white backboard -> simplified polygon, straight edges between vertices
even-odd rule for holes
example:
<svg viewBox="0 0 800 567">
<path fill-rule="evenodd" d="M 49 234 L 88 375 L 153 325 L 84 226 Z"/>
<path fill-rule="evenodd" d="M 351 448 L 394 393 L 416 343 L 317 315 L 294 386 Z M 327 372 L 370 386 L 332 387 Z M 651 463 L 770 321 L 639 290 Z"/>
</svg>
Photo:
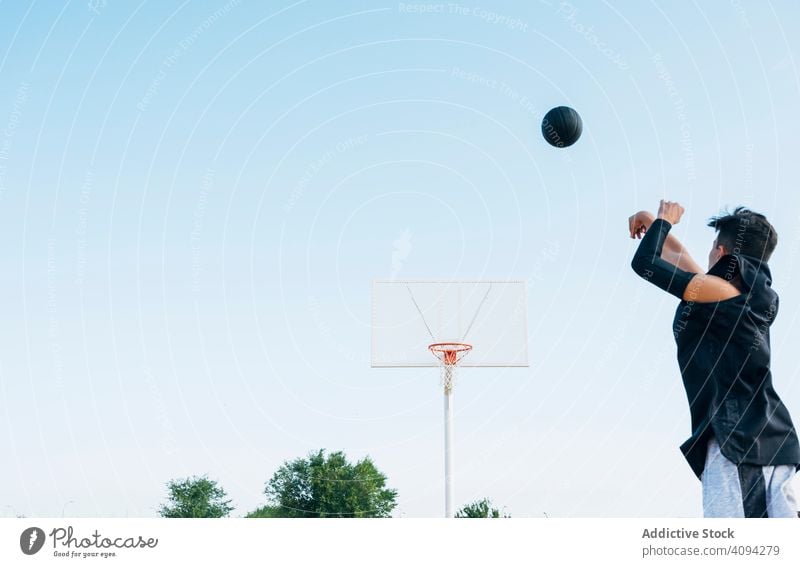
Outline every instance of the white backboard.
<svg viewBox="0 0 800 567">
<path fill-rule="evenodd" d="M 438 367 L 438 360 L 428 351 L 428 345 L 437 342 L 464 342 L 472 345 L 473 349 L 459 365 L 469 367 L 528 367 L 526 283 L 522 280 L 474 280 L 470 281 L 398 280 L 379 280 L 373 282 L 372 297 L 372 346 L 371 359 L 373 367 Z"/>
</svg>

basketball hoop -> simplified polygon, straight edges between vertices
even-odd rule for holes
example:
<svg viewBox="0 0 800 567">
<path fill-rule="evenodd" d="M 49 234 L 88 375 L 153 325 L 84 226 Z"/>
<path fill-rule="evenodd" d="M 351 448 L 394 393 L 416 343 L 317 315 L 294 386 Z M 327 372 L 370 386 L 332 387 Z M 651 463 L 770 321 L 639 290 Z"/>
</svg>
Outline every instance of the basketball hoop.
<svg viewBox="0 0 800 567">
<path fill-rule="evenodd" d="M 440 360 L 442 381 L 446 394 L 451 393 L 455 380 L 455 368 L 458 364 L 472 349 L 472 345 L 466 343 L 450 342 L 444 342 L 442 343 L 433 343 L 428 347 L 432 354 Z"/>
<path fill-rule="evenodd" d="M 468 353 L 472 350 L 472 345 L 464 343 L 450 342 L 445 342 L 441 343 L 433 343 L 427 348 L 445 365 L 456 365 Z"/>
<path fill-rule="evenodd" d="M 527 329 L 527 283 L 523 280 L 391 280 L 373 280 L 371 338 L 371 364 L 373 368 L 386 367 L 421 368 L 439 366 L 444 394 L 444 459 L 445 517 L 454 518 L 454 415 L 453 408 L 454 384 L 458 367 L 527 367 L 528 334 Z M 480 356 L 466 357 L 474 348 Z"/>
</svg>

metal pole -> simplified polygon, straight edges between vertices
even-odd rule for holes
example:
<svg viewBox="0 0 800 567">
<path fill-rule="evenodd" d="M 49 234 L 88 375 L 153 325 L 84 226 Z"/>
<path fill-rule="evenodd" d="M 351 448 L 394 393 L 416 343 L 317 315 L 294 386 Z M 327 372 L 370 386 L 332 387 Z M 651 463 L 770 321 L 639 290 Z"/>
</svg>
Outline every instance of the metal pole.
<svg viewBox="0 0 800 567">
<path fill-rule="evenodd" d="M 453 507 L 454 501 L 453 478 L 453 414 L 452 395 L 453 375 L 454 367 L 447 364 L 444 368 L 446 374 L 445 381 L 444 403 L 445 421 L 445 518 L 454 518 L 454 512 Z"/>
</svg>

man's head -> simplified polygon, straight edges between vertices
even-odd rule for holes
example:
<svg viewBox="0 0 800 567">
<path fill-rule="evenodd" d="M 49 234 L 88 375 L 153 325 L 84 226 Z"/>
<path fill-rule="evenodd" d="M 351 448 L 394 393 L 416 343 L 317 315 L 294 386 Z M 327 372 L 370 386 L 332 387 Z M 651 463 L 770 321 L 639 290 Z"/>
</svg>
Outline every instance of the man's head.
<svg viewBox="0 0 800 567">
<path fill-rule="evenodd" d="M 717 236 L 713 243 L 709 256 L 709 270 L 724 254 L 742 254 L 757 258 L 764 262 L 768 261 L 777 244 L 777 233 L 764 215 L 752 211 L 740 205 L 731 213 L 726 212 L 710 219 L 708 226 L 717 229 Z"/>
</svg>

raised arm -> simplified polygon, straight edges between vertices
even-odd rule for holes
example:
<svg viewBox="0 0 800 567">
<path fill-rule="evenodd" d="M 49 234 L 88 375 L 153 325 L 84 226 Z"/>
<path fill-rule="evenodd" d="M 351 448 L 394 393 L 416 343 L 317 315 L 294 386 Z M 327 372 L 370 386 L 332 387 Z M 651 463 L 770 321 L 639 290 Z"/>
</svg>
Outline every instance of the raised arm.
<svg viewBox="0 0 800 567">
<path fill-rule="evenodd" d="M 658 217 L 650 225 L 642 230 L 637 219 L 639 212 L 628 220 L 632 237 L 644 235 L 631 264 L 635 272 L 642 277 L 680 299 L 702 303 L 726 300 L 739 295 L 740 291 L 729 282 L 716 276 L 704 274 L 676 239 L 670 252 L 677 260 L 675 264 L 665 260 L 662 254 L 665 249 L 672 223 L 678 223 L 684 209 L 678 204 L 661 200 Z M 682 261 L 684 266 L 698 271 L 685 270 L 676 264 Z"/>
<path fill-rule="evenodd" d="M 661 255 L 667 236 L 672 225 L 664 219 L 655 219 L 644 235 L 631 262 L 632 269 L 641 277 L 680 299 L 684 298 L 684 293 L 695 274 L 681 269 L 663 259 Z"/>
<path fill-rule="evenodd" d="M 670 233 L 668 233 L 664 242 L 662 251 L 661 258 L 682 270 L 692 273 L 705 273 L 701 267 L 690 255 L 688 251 L 682 244 L 677 237 Z M 651 213 L 647 211 L 640 211 L 629 218 L 629 229 L 631 238 L 642 238 L 652 224 L 656 217 Z"/>
</svg>

